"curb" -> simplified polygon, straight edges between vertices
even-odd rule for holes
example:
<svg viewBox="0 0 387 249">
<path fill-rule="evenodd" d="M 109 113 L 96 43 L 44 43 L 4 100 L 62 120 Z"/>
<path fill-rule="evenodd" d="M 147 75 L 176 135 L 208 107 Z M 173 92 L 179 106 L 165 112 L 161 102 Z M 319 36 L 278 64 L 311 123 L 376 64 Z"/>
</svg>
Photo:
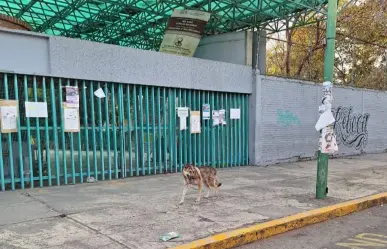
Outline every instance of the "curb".
<svg viewBox="0 0 387 249">
<path fill-rule="evenodd" d="M 356 212 L 387 203 L 387 192 L 378 194 L 321 208 L 316 209 L 278 219 L 244 228 L 239 229 L 219 234 L 178 246 L 173 249 L 225 249 L 232 248 L 254 242 L 266 238 L 309 225 L 329 220 L 334 218 L 344 216 Z"/>
</svg>

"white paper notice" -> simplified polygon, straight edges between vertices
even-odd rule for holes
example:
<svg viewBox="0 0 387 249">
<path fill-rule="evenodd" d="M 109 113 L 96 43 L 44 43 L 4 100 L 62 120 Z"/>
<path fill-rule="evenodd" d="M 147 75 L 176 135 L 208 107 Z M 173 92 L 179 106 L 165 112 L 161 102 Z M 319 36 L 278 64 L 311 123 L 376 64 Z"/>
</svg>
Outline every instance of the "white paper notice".
<svg viewBox="0 0 387 249">
<path fill-rule="evenodd" d="M 224 109 L 220 109 L 222 110 L 219 110 L 219 121 L 221 125 L 226 125 L 225 117 L 225 113 L 226 113 Z"/>
<path fill-rule="evenodd" d="M 191 111 L 190 121 L 191 126 L 190 129 L 191 133 L 201 133 L 200 113 L 200 111 Z"/>
<path fill-rule="evenodd" d="M 323 114 L 321 114 L 315 126 L 315 128 L 318 132 L 319 131 L 325 127 L 327 127 L 329 125 L 334 123 L 335 121 L 334 117 L 331 111 L 331 110 L 327 109 Z"/>
<path fill-rule="evenodd" d="M 180 130 L 186 130 L 187 128 L 186 120 L 189 114 L 189 108 L 187 107 L 178 107 L 177 110 L 177 114 L 179 118 L 179 126 Z"/>
<path fill-rule="evenodd" d="M 79 114 L 78 109 L 74 108 L 64 108 L 64 130 L 68 132 L 75 131 L 75 132 L 79 131 Z"/>
<path fill-rule="evenodd" d="M 15 106 L 4 106 L 2 107 L 1 108 L 1 117 L 2 129 L 7 130 L 16 130 L 17 128 L 17 107 Z"/>
<path fill-rule="evenodd" d="M 45 102 L 25 102 L 25 105 L 26 117 L 34 117 L 43 118 L 48 117 L 47 107 L 47 103 Z"/>
<path fill-rule="evenodd" d="M 94 93 L 95 96 L 99 98 L 105 98 L 106 96 L 102 89 L 103 88 L 98 88 L 100 89 L 97 89 Z"/>
<path fill-rule="evenodd" d="M 219 125 L 220 121 L 219 120 L 219 111 L 215 110 L 212 111 L 213 126 L 215 126 Z"/>
<path fill-rule="evenodd" d="M 210 119 L 210 105 L 208 104 L 203 104 L 202 109 L 202 115 L 203 119 L 207 120 Z"/>
<path fill-rule="evenodd" d="M 240 109 L 230 109 L 230 119 L 240 119 Z"/>
</svg>

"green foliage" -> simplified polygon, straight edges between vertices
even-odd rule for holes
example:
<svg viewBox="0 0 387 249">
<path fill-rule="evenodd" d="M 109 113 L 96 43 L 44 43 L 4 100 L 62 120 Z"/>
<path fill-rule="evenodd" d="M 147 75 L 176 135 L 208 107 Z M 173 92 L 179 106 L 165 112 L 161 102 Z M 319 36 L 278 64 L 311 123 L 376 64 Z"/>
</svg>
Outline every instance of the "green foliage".
<svg viewBox="0 0 387 249">
<path fill-rule="evenodd" d="M 364 0 L 355 4 L 351 4 L 347 7 L 339 14 L 337 24 L 336 50 L 335 61 L 335 83 L 339 84 L 376 89 L 387 89 L 387 8 L 378 0 Z M 324 43 L 325 33 L 325 23 L 321 22 L 316 22 L 316 24 L 306 27 L 299 28 L 287 31 L 284 42 L 278 42 L 267 52 L 267 73 L 273 75 L 310 80 L 320 82 L 323 80 L 323 66 L 325 47 Z M 348 0 L 339 2 L 342 7 Z"/>
</svg>

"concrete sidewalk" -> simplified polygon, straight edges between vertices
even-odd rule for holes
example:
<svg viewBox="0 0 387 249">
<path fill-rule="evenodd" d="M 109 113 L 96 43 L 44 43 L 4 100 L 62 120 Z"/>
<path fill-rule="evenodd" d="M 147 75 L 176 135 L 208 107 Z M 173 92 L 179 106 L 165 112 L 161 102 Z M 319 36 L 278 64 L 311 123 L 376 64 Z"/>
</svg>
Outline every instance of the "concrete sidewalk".
<svg viewBox="0 0 387 249">
<path fill-rule="evenodd" d="M 297 213 L 316 208 L 381 192 L 387 191 L 387 154 L 374 154 L 330 160 L 329 171 L 329 198 L 320 201 L 314 198 L 316 168 L 316 161 L 291 163 L 266 167 L 243 167 L 219 170 L 219 175 L 222 185 L 219 199 L 202 199 L 201 204 L 194 204 L 196 190 L 189 190 L 184 205 L 178 206 L 183 183 L 181 174 L 163 175 L 102 182 L 71 186 L 56 187 L 12 192 L 0 193 L 0 248 L 8 249 L 21 248 L 35 249 L 48 248 L 69 248 L 73 249 L 106 248 L 112 249 L 131 248 L 141 248 L 152 249 L 167 248 L 225 231 Z M 171 231 L 180 232 L 181 238 L 168 242 L 160 242 L 159 236 Z"/>
</svg>

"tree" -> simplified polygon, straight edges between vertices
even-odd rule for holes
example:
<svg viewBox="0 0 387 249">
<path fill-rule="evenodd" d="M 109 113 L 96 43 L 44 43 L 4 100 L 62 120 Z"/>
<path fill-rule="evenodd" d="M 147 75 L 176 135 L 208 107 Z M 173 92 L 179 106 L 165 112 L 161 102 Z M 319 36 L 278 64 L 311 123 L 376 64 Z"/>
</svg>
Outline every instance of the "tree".
<svg viewBox="0 0 387 249">
<path fill-rule="evenodd" d="M 337 30 L 335 68 L 335 80 L 338 84 L 379 89 L 383 89 L 387 86 L 386 75 L 387 37 L 387 10 L 385 0 L 365 0 L 351 5 L 342 11 L 338 17 Z M 319 22 L 317 19 L 315 24 L 310 26 L 295 29 L 286 32 L 286 39 L 282 42 L 277 42 L 267 53 L 267 73 L 271 75 L 284 76 L 292 78 L 306 79 L 321 82 L 323 79 L 323 64 L 325 49 L 325 22 Z M 342 7 L 348 0 L 339 2 Z"/>
</svg>

